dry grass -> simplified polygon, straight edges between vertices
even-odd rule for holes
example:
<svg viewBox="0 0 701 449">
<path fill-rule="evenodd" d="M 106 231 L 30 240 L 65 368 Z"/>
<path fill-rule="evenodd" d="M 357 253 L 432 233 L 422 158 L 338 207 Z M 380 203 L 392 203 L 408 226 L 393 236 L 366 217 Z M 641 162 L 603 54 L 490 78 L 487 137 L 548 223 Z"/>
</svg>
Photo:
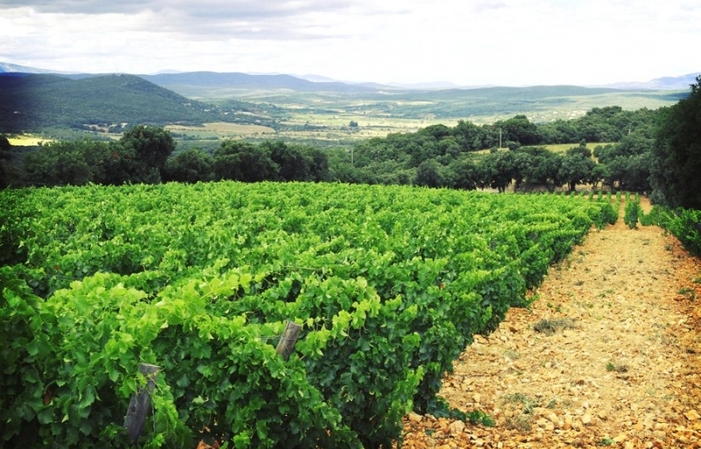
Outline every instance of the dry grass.
<svg viewBox="0 0 701 449">
<path fill-rule="evenodd" d="M 203 137 L 208 136 L 219 136 L 223 137 L 238 136 L 250 136 L 264 134 L 274 134 L 275 130 L 269 127 L 257 125 L 228 123 L 224 122 L 205 123 L 204 126 L 193 126 L 169 125 L 164 128 L 173 132 L 198 135 Z"/>
<path fill-rule="evenodd" d="M 558 144 L 544 145 L 545 148 L 553 152 L 558 153 L 565 153 L 569 149 L 574 147 L 578 147 L 579 144 L 569 143 L 567 144 Z M 598 146 L 605 146 L 613 143 L 588 143 L 587 146 L 588 149 L 593 152 L 594 148 Z"/>
<path fill-rule="evenodd" d="M 8 137 L 9 143 L 13 146 L 37 146 L 41 144 L 47 143 L 53 140 L 43 138 L 29 134 L 21 134 L 16 136 Z"/>
</svg>

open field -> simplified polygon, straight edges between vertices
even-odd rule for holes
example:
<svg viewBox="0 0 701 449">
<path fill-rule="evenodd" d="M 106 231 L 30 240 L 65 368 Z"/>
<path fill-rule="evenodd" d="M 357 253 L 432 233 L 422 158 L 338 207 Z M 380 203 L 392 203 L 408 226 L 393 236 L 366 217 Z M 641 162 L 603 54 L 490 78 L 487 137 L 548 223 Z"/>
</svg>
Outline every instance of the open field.
<svg viewBox="0 0 701 449">
<path fill-rule="evenodd" d="M 597 107 L 619 106 L 629 111 L 643 108 L 654 109 L 671 105 L 678 100 L 679 93 L 658 91 L 639 92 L 607 90 L 601 93 L 587 95 L 571 93 L 554 88 L 549 92 L 528 95 L 522 90 L 495 88 L 486 92 L 482 89 L 413 93 L 367 94 L 363 96 L 300 92 L 265 92 L 250 93 L 237 99 L 227 98 L 208 99 L 223 107 L 230 107 L 242 100 L 255 106 L 256 110 L 247 116 L 249 120 L 271 124 L 267 127 L 255 127 L 250 130 L 265 128 L 267 132 L 257 131 L 247 132 L 245 127 L 231 133 L 220 124 L 209 124 L 202 128 L 189 127 L 184 132 L 189 139 L 216 140 L 224 138 L 271 139 L 309 143 L 325 146 L 348 146 L 357 141 L 375 137 L 384 137 L 391 133 L 410 133 L 434 124 L 454 126 L 462 119 L 480 125 L 489 124 L 521 114 L 526 115 L 532 122 L 541 123 L 578 118 Z M 350 126 L 353 121 L 358 126 Z"/>
<path fill-rule="evenodd" d="M 568 143 L 566 144 L 555 144 L 547 145 L 543 146 L 546 148 L 550 151 L 557 153 L 564 153 L 569 149 L 577 146 L 576 144 Z M 597 144 L 595 145 L 599 145 L 601 144 Z"/>
<path fill-rule="evenodd" d="M 8 139 L 9 143 L 13 146 L 27 146 L 25 147 L 37 146 L 51 141 L 52 140 L 29 134 L 20 134 L 18 135 L 9 136 Z"/>
<path fill-rule="evenodd" d="M 315 113 L 290 113 L 286 121 L 280 122 L 285 127 L 279 132 L 283 136 L 294 138 L 302 138 L 314 135 L 323 139 L 348 139 L 357 140 L 375 137 L 385 137 L 388 133 L 407 132 L 415 132 L 421 128 L 440 123 L 449 126 L 457 124 L 458 120 L 447 120 L 395 117 L 384 115 L 363 114 L 342 111 L 335 114 Z M 357 123 L 358 127 L 350 127 L 351 122 Z"/>
<path fill-rule="evenodd" d="M 574 119 L 597 107 L 619 106 L 626 110 L 655 109 L 673 104 L 680 99 L 680 92 L 660 91 L 627 91 L 611 89 L 588 89 L 569 86 L 542 86 L 530 88 L 457 89 L 442 91 L 396 91 L 343 94 L 327 92 L 299 92 L 278 90 L 262 91 L 231 90 L 219 97 L 200 98 L 224 108 L 240 107 L 242 102 L 253 110 L 245 119 L 257 120 L 275 130 L 274 134 L 246 135 L 249 139 L 270 138 L 318 144 L 324 146 L 345 146 L 357 141 L 374 137 L 383 137 L 391 133 L 414 132 L 421 128 L 437 124 L 453 126 L 460 120 L 470 121 L 478 125 L 489 124 L 521 114 L 526 115 L 534 123 L 546 123 L 561 119 Z M 353 121 L 359 126 L 350 126 Z"/>
<path fill-rule="evenodd" d="M 579 146 L 578 144 L 570 143 L 566 143 L 564 144 L 553 144 L 541 145 L 537 147 L 547 148 L 546 149 L 555 153 L 565 153 L 568 149 Z M 598 146 L 605 146 L 613 143 L 588 143 L 587 148 L 592 151 Z M 490 153 L 491 149 L 485 149 L 483 150 L 475 151 L 474 154 L 480 154 L 482 155 Z M 506 150 L 509 148 L 503 147 L 502 150 Z"/>
<path fill-rule="evenodd" d="M 594 107 L 619 106 L 629 111 L 642 108 L 655 109 L 673 104 L 679 100 L 682 93 L 673 91 L 629 91 L 609 89 L 589 89 L 570 86 L 542 86 L 531 88 L 510 88 L 456 89 L 441 91 L 409 92 L 405 91 L 344 95 L 320 92 L 260 92 L 240 97 L 213 97 L 206 100 L 223 106 L 239 101 L 255 104 L 276 118 L 283 119 L 308 114 L 318 121 L 320 116 L 327 125 L 340 118 L 343 123 L 355 116 L 370 125 L 387 119 L 412 120 L 435 122 L 467 120 L 477 124 L 486 124 L 523 114 L 535 122 L 548 122 L 560 119 L 578 118 Z"/>
<path fill-rule="evenodd" d="M 215 122 L 211 123 L 206 123 L 202 126 L 169 125 L 164 128 L 171 132 L 210 141 L 213 138 L 255 137 L 267 134 L 274 134 L 275 130 L 269 127 L 250 124 L 242 124 L 222 122 Z"/>
<path fill-rule="evenodd" d="M 428 126 L 441 123 L 451 127 L 457 124 L 457 120 L 439 120 L 407 119 L 387 117 L 376 117 L 354 114 L 339 113 L 335 115 L 306 113 L 302 114 L 291 113 L 283 120 L 278 122 L 277 130 L 271 127 L 220 122 L 214 123 L 206 123 L 202 126 L 169 125 L 164 128 L 174 133 L 175 140 L 186 141 L 188 146 L 204 145 L 227 139 L 264 140 L 282 140 L 290 142 L 303 142 L 323 146 L 346 146 L 358 141 L 378 137 L 385 137 L 391 133 L 411 133 Z M 350 122 L 355 122 L 358 126 L 350 126 Z"/>
<path fill-rule="evenodd" d="M 579 146 L 576 144 L 569 143 L 565 144 L 556 144 L 544 145 L 545 148 L 553 152 L 558 153 L 565 153 L 568 149 Z M 593 152 L 594 149 L 599 146 L 604 146 L 609 145 L 614 143 L 612 142 L 599 142 L 597 143 L 588 143 L 587 146 L 588 149 Z"/>
</svg>

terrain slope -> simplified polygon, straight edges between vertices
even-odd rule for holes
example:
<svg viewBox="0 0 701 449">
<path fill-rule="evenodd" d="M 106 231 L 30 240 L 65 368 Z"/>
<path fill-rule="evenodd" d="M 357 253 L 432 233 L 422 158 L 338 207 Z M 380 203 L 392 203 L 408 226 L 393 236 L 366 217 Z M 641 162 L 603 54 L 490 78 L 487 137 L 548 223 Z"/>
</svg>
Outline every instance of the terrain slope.
<svg viewBox="0 0 701 449">
<path fill-rule="evenodd" d="M 654 226 L 629 229 L 620 217 L 617 224 L 601 231 L 593 230 L 565 261 L 551 268 L 543 284 L 533 293 L 536 299 L 529 309 L 512 309 L 497 331 L 486 338 L 478 337 L 454 364 L 454 373 L 445 377 L 441 394 L 452 406 L 466 412 L 479 410 L 494 418 L 495 426 L 491 427 L 412 413 L 404 419 L 403 448 L 461 447 L 510 448 L 544 447 L 553 448 L 609 446 L 631 448 L 701 447 L 701 379 L 699 373 L 701 349 L 701 324 L 697 302 L 701 300 L 701 262 L 687 253 L 673 236 Z"/>
</svg>

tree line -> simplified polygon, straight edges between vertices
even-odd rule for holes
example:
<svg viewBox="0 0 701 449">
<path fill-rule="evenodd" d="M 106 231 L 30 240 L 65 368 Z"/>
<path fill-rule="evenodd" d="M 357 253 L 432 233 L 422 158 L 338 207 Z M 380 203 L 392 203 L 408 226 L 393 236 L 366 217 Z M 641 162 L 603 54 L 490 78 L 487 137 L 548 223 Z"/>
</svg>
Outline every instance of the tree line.
<svg viewBox="0 0 701 449">
<path fill-rule="evenodd" d="M 688 96 L 673 106 L 656 110 L 625 111 L 619 107 L 594 108 L 580 118 L 541 124 L 532 123 L 524 115 L 482 126 L 463 120 L 455 126 L 433 125 L 413 133 L 389 135 L 360 142 L 347 149 L 326 150 L 278 141 L 255 143 L 231 140 L 224 141 L 211 153 L 196 148 L 174 153 L 175 143 L 170 133 L 159 127 L 140 125 L 127 130 L 118 141 L 107 142 L 84 140 L 49 143 L 26 156 L 20 171 L 13 173 L 8 169 L 11 152 L 6 139 L 0 138 L 0 163 L 3 185 L 38 185 L 151 183 L 168 181 L 193 182 L 230 179 L 244 182 L 271 181 L 333 181 L 374 184 L 412 184 L 422 186 L 466 189 L 491 188 L 504 191 L 512 184 L 516 190 L 546 189 L 551 190 L 565 186 L 571 191 L 581 184 L 638 192 L 652 192 L 656 201 L 673 205 L 694 204 L 701 209 L 701 178 L 696 175 L 701 168 L 701 109 L 700 76 Z M 564 143 L 573 145 L 563 153 L 550 152 L 543 145 Z"/>
<path fill-rule="evenodd" d="M 333 165 L 339 179 L 349 182 L 382 183 L 409 183 L 413 180 L 422 185 L 469 188 L 480 187 L 501 187 L 515 179 L 517 185 L 524 179 L 531 183 L 547 185 L 551 188 L 582 181 L 595 183 L 599 181 L 629 189 L 640 182 L 632 182 L 625 173 L 621 173 L 618 144 L 624 146 L 623 153 L 646 153 L 654 139 L 654 131 L 659 112 L 646 109 L 626 112 L 619 107 L 593 108 L 581 118 L 567 121 L 559 120 L 551 123 L 537 124 L 530 122 L 526 116 L 518 115 L 510 119 L 480 126 L 468 121 L 461 121 L 455 126 L 433 125 L 412 134 L 390 134 L 384 138 L 375 138 L 356 144 L 350 154 L 339 156 Z M 584 170 L 593 170 L 592 149 L 586 147 L 590 144 L 603 147 L 600 152 L 606 164 L 615 162 L 608 171 L 600 167 L 593 173 L 579 174 Z M 542 147 L 549 144 L 572 144 L 571 150 L 561 157 L 545 152 Z M 485 157 L 476 153 L 492 148 L 492 155 Z M 511 153 L 500 154 L 499 149 L 509 149 Z M 583 153 L 589 161 L 578 158 Z M 644 185 L 635 189 L 646 190 Z"/>
<path fill-rule="evenodd" d="M 267 141 L 259 144 L 232 140 L 223 141 L 212 154 L 194 147 L 172 155 L 176 145 L 170 133 L 160 128 L 141 125 L 127 131 L 119 141 L 109 142 L 88 139 L 52 142 L 26 155 L 19 173 L 6 173 L 5 184 L 24 185 L 79 185 L 89 183 L 116 185 L 127 183 L 190 182 L 222 180 L 227 179 L 245 182 L 272 181 L 333 181 L 374 184 L 412 184 L 422 186 L 466 189 L 491 188 L 503 191 L 514 182 L 516 189 L 546 188 L 551 191 L 566 184 L 572 190 L 579 184 L 586 183 L 633 191 L 649 190 L 649 155 L 654 139 L 636 133 L 625 137 L 618 143 L 595 147 L 593 154 L 600 161 L 596 164 L 584 140 L 561 155 L 540 146 L 493 150 L 485 154 L 459 152 L 429 153 L 428 157 L 412 139 L 424 141 L 421 131 L 415 135 L 397 135 L 356 145 L 351 153 L 343 150 L 325 151 L 302 145 L 293 145 L 280 141 Z M 391 146 L 398 138 L 407 143 L 405 147 Z M 2 151 L 0 159 L 8 160 L 12 152 Z M 433 147 L 442 147 L 442 140 L 435 139 Z"/>
<path fill-rule="evenodd" d="M 118 141 L 111 142 L 87 139 L 68 141 L 56 141 L 41 146 L 24 157 L 20 167 L 9 164 L 3 164 L 3 184 L 52 186 L 59 185 L 80 185 L 90 183 L 113 185 L 128 183 L 156 183 L 161 182 L 166 163 L 175 146 L 175 142 L 170 134 L 162 128 L 144 125 L 138 125 L 126 131 Z M 1 142 L 0 146 L 10 146 Z"/>
<path fill-rule="evenodd" d="M 279 142 L 268 141 L 259 144 L 230 140 L 222 142 L 213 154 L 194 148 L 173 154 L 176 144 L 170 132 L 155 126 L 139 125 L 127 130 L 119 140 L 110 142 L 88 139 L 50 142 L 27 154 L 19 167 L 10 163 L 12 156 L 11 147 L 7 138 L 0 135 L 0 173 L 3 187 L 32 185 L 41 186 L 96 184 L 115 185 L 130 183 L 191 182 L 221 180 L 227 179 L 245 182 L 269 181 L 330 181 L 328 157 L 322 150 Z"/>
</svg>

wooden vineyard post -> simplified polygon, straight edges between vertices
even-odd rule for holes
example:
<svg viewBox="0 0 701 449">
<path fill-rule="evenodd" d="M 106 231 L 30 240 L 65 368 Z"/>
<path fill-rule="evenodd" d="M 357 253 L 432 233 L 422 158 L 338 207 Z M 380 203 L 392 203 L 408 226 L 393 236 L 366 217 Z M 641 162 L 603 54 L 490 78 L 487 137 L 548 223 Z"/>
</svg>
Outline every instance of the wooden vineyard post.
<svg viewBox="0 0 701 449">
<path fill-rule="evenodd" d="M 287 361 L 294 350 L 295 344 L 301 330 L 301 326 L 293 322 L 288 320 L 284 331 L 276 348 L 276 352 L 282 355 L 284 360 Z"/>
<path fill-rule="evenodd" d="M 139 371 L 147 380 L 146 386 L 142 388 L 136 393 L 132 395 L 128 408 L 124 426 L 130 439 L 135 442 L 140 434 L 150 408 L 150 395 L 153 391 L 155 387 L 156 377 L 161 367 L 151 364 L 141 363 L 139 366 Z"/>
</svg>

